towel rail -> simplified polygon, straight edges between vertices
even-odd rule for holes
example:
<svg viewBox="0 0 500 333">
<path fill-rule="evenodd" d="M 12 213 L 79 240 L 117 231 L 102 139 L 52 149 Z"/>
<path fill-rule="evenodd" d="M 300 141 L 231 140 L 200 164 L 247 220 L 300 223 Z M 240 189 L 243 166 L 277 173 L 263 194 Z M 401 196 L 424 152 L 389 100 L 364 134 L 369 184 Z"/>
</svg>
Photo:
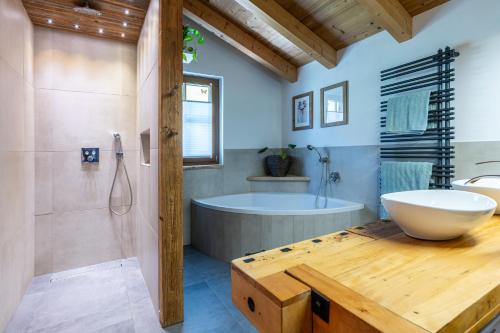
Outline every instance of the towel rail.
<svg viewBox="0 0 500 333">
<path fill-rule="evenodd" d="M 455 80 L 456 73 L 452 65 L 460 53 L 446 46 L 445 50 L 439 49 L 435 54 L 381 71 L 381 85 L 380 92 L 382 99 L 380 106 L 381 115 L 380 120 L 380 140 L 381 144 L 380 153 L 380 159 L 407 160 L 416 161 L 420 160 L 434 163 L 430 188 L 441 189 L 451 189 L 451 180 L 456 172 L 452 161 L 455 156 L 455 150 L 451 142 L 455 137 L 455 129 L 452 123 L 454 119 L 455 109 L 452 105 L 455 99 L 455 88 L 451 86 Z M 429 104 L 433 106 L 428 115 L 428 122 L 434 124 L 434 128 L 429 128 L 422 134 L 407 134 L 389 133 L 385 131 L 388 99 L 399 94 L 424 89 L 431 89 Z"/>
</svg>

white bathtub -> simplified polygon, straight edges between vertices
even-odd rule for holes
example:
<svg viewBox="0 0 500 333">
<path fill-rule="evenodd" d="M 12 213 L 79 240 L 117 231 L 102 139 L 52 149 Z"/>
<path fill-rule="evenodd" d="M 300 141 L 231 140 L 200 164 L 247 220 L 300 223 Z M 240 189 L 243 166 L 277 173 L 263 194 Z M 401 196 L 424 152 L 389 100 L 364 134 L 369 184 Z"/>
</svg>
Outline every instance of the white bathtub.
<svg viewBox="0 0 500 333">
<path fill-rule="evenodd" d="M 347 212 L 364 209 L 363 204 L 337 199 L 328 198 L 326 208 L 315 208 L 315 195 L 307 193 L 260 193 L 250 193 L 227 195 L 193 200 L 194 203 L 200 206 L 211 209 L 235 213 L 262 215 L 315 215 Z M 318 202 L 320 207 L 324 207 L 324 198 L 320 197 Z"/>
<path fill-rule="evenodd" d="M 315 195 L 303 193 L 246 193 L 193 200 L 191 212 L 191 235 L 192 245 L 199 250 L 211 256 L 227 261 L 252 253 L 277 247 L 341 230 L 356 225 L 361 225 L 373 221 L 372 216 L 367 214 L 363 204 L 335 199 L 328 199 L 328 207 L 315 209 Z"/>
</svg>

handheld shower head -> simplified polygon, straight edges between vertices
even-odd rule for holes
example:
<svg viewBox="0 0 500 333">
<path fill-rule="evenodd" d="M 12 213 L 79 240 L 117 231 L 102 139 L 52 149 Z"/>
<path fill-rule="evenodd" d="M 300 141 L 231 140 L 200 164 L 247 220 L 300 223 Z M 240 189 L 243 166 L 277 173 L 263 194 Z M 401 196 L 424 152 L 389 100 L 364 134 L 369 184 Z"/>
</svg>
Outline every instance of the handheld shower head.
<svg viewBox="0 0 500 333">
<path fill-rule="evenodd" d="M 324 163 L 328 162 L 328 158 L 327 156 L 323 157 L 317 148 L 311 145 L 307 145 L 307 149 L 311 151 L 315 151 L 318 154 L 319 158 L 319 162 Z"/>
<path fill-rule="evenodd" d="M 122 146 L 121 137 L 119 133 L 113 133 L 113 136 L 115 140 L 116 158 L 122 158 L 123 156 L 123 150 Z"/>
</svg>

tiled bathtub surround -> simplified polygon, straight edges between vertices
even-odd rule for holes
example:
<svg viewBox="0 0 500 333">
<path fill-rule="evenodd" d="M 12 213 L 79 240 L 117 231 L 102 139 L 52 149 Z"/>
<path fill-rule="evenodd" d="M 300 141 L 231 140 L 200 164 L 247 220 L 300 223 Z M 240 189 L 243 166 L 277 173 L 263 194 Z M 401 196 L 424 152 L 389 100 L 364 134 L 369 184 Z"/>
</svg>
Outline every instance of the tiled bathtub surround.
<svg viewBox="0 0 500 333">
<path fill-rule="evenodd" d="M 344 229 L 353 226 L 367 223 L 366 215 L 362 210 L 318 215 L 263 215 L 232 213 L 203 207 L 193 204 L 192 211 L 192 245 L 198 250 L 212 257 L 228 262 L 234 259 L 253 253 L 271 249 Z"/>
<path fill-rule="evenodd" d="M 33 27 L 23 7 L 21 0 L 1 0 L 0 5 L 0 157 L 1 162 L 0 171 L 0 309 L 0 332 L 4 330 L 6 324 L 19 303 L 34 274 L 34 144 L 33 72 Z"/>
<path fill-rule="evenodd" d="M 258 182 L 248 181 L 247 177 L 252 176 L 265 175 L 263 160 L 265 156 L 258 153 L 258 149 L 226 149 L 224 152 L 224 162 L 223 166 L 219 166 L 206 168 L 186 168 L 184 171 L 184 183 L 183 187 L 184 193 L 184 244 L 191 244 L 191 199 L 203 198 L 227 194 L 254 192 L 307 192 L 307 182 Z"/>
<path fill-rule="evenodd" d="M 36 199 L 35 203 L 36 221 L 36 260 L 35 271 L 37 275 L 70 269 L 134 255 L 132 232 L 134 219 L 133 212 L 121 217 L 111 215 L 108 209 L 108 196 L 114 174 L 116 162 L 113 150 L 113 132 L 119 132 L 122 136 L 128 170 L 135 190 L 136 141 L 135 137 L 136 105 L 135 91 L 136 73 L 136 48 L 132 45 L 88 37 L 81 35 L 36 27 L 35 32 L 35 115 L 36 160 L 35 175 Z M 118 187 L 112 199 L 113 204 L 120 211 L 130 198 L 124 176 L 121 172 L 118 177 Z M 80 147 L 100 147 L 100 164 L 82 164 L 80 160 Z"/>
</svg>

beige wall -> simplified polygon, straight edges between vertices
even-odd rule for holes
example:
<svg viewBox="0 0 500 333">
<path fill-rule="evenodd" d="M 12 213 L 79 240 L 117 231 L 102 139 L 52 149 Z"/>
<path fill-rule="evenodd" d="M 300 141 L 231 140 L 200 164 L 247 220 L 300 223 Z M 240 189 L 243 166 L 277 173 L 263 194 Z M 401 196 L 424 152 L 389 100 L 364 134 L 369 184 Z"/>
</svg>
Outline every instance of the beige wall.
<svg viewBox="0 0 500 333">
<path fill-rule="evenodd" d="M 159 0 L 152 0 L 150 5 L 137 48 L 137 128 L 136 137 L 139 138 L 140 134 L 149 129 L 151 134 L 151 145 L 150 150 L 151 162 L 149 166 L 138 162 L 138 192 L 136 236 L 136 252 L 156 311 L 159 307 L 158 274 L 158 164 L 158 137 L 157 133 L 158 121 L 158 42 Z"/>
<path fill-rule="evenodd" d="M 0 332 L 3 330 L 22 297 L 34 274 L 34 156 L 33 69 L 33 27 L 22 5 L 21 0 L 1 0 L 0 5 L 0 144 L 0 159 L 2 163 L 0 169 Z"/>
<path fill-rule="evenodd" d="M 135 210 L 122 217 L 111 215 L 108 209 L 108 197 L 116 165 L 112 133 L 119 132 L 122 137 L 126 160 L 135 192 L 136 141 L 135 137 L 136 105 L 136 50 L 134 45 L 37 27 L 35 31 L 35 134 L 36 144 L 35 177 L 36 275 L 64 270 L 134 255 L 132 231 Z M 95 165 L 82 164 L 80 160 L 80 147 L 100 147 L 100 163 Z M 113 203 L 120 211 L 129 198 L 124 176 L 120 173 L 118 190 L 113 197 Z"/>
</svg>

